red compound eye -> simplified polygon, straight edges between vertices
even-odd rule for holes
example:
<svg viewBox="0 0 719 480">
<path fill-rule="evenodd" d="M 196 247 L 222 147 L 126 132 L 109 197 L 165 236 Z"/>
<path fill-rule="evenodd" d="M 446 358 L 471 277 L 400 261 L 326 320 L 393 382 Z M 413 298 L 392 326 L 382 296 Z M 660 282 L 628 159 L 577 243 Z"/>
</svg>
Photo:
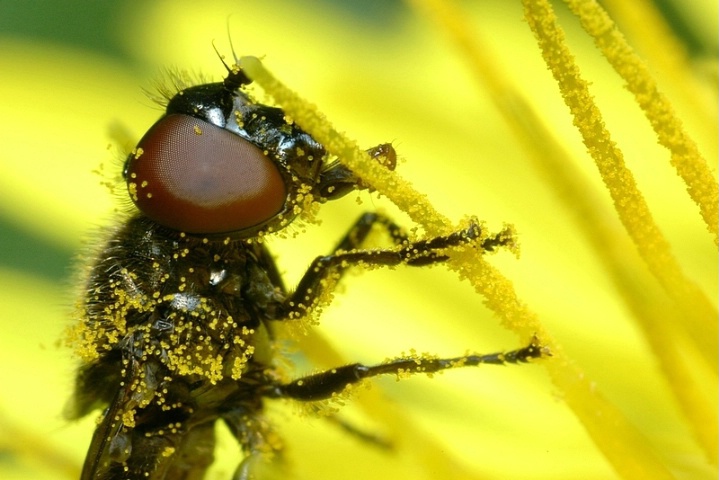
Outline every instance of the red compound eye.
<svg viewBox="0 0 719 480">
<path fill-rule="evenodd" d="M 160 224 L 183 232 L 209 234 L 240 231 L 269 220 L 282 209 L 286 196 L 286 186 L 276 166 L 259 148 L 238 136 L 214 125 L 187 115 L 171 114 L 161 119 L 147 132 L 138 145 L 138 155 L 130 160 L 127 170 L 127 180 L 131 198 L 145 215 Z"/>
</svg>

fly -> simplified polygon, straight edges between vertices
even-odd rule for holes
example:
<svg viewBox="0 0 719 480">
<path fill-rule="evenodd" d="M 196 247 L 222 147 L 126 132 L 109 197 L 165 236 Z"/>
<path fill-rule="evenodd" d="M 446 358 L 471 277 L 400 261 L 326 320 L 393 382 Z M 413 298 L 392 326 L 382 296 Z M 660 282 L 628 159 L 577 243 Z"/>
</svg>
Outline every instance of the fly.
<svg viewBox="0 0 719 480">
<path fill-rule="evenodd" d="M 123 173 L 129 197 L 137 208 L 110 232 L 89 271 L 72 341 L 81 357 L 70 416 L 77 419 L 97 408 L 105 409 L 88 449 L 80 480 L 141 479 L 201 479 L 213 460 L 214 424 L 219 420 L 227 425 L 245 454 L 232 478 L 252 479 L 263 459 L 281 459 L 281 445 L 262 413 L 266 399 L 288 398 L 303 402 L 323 400 L 364 379 L 380 375 L 433 372 L 459 366 L 524 362 L 548 353 L 534 339 L 528 346 L 510 352 L 449 358 L 399 358 L 376 365 L 350 364 L 287 382 L 282 380 L 274 363 L 277 324 L 297 321 L 312 311 L 347 268 L 353 265 L 427 265 L 445 262 L 449 248 L 470 244 L 479 250 L 491 250 L 508 242 L 502 234 L 481 239 L 477 223 L 445 236 L 413 241 L 390 219 L 374 211 L 362 215 L 330 254 L 317 257 L 294 289 L 288 291 L 261 237 L 281 231 L 315 206 L 367 187 L 348 167 L 330 159 L 324 147 L 296 125 L 287 122 L 283 110 L 255 102 L 244 89 L 251 81 L 238 67 L 230 67 L 224 81 L 188 87 L 168 99 L 165 113 L 147 132 L 126 160 Z M 371 228 L 386 229 L 394 244 L 393 248 L 368 250 L 362 246 Z M 396 151 L 388 143 L 367 150 L 373 159 L 392 171 L 395 167 Z"/>
</svg>

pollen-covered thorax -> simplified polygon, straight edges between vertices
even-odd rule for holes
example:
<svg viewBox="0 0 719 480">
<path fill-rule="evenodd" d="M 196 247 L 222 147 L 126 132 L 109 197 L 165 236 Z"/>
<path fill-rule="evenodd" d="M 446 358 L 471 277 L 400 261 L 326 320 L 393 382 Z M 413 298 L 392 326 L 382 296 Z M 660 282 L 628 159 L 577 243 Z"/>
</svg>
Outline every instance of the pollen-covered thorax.
<svg viewBox="0 0 719 480">
<path fill-rule="evenodd" d="M 108 246 L 89 278 L 88 293 L 79 308 L 84 321 L 78 324 L 73 333 L 73 343 L 83 358 L 90 363 L 115 351 L 131 352 L 136 361 L 146 362 L 153 359 L 165 366 L 169 375 L 198 376 L 215 383 L 227 378 L 239 379 L 255 351 L 255 336 L 263 321 L 272 316 L 274 305 L 283 299 L 266 276 L 261 276 L 255 253 L 230 242 L 209 242 L 178 235 L 174 242 L 158 241 L 157 237 L 149 239 L 146 235 L 149 222 L 141 218 L 130 222 Z M 251 311 L 246 308 L 248 302 L 254 306 Z"/>
</svg>

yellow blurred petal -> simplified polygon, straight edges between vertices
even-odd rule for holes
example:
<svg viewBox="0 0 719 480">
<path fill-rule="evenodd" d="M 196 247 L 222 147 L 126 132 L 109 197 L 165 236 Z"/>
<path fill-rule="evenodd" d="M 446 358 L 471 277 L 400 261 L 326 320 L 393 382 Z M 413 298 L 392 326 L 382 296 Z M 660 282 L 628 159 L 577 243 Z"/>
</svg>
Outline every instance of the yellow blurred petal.
<svg viewBox="0 0 719 480">
<path fill-rule="evenodd" d="M 0 463 L 0 479 L 43 479 L 78 478 L 82 451 L 75 448 L 87 441 L 85 430 L 78 425 L 69 425 L 61 416 L 62 405 L 70 395 L 73 364 L 68 351 L 60 348 L 58 340 L 68 321 L 64 315 L 67 298 L 63 288 L 14 271 L 0 269 L 0 321 L 5 322 L 0 337 L 0 381 L 3 391 L 0 401 L 0 449 L 3 453 L 3 459 Z M 92 423 L 94 418 L 87 418 L 82 424 Z"/>
<path fill-rule="evenodd" d="M 0 87 L 4 115 L 0 116 L 0 128 L 12 141 L 6 142 L 0 154 L 0 188 L 6 201 L 0 203 L 0 213 L 42 236 L 77 248 L 80 239 L 89 227 L 107 217 L 115 205 L 97 169 L 118 170 L 121 160 L 108 134 L 111 122 L 119 120 L 117 111 L 149 120 L 158 113 L 147 106 L 152 103 L 143 97 L 130 73 L 100 57 L 91 57 L 86 53 L 39 44 L 0 40 L 0 48 L 3 52 L 2 64 L 6 65 Z M 105 65 L 103 69 L 95 68 L 97 64 Z"/>
</svg>

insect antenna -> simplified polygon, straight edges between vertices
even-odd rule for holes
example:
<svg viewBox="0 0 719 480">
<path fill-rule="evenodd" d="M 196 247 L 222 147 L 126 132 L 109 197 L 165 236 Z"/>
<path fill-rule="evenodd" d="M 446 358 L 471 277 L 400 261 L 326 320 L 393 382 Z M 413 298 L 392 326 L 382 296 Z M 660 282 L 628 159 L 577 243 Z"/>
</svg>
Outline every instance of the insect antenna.
<svg viewBox="0 0 719 480">
<path fill-rule="evenodd" d="M 228 73 L 227 77 L 223 81 L 224 86 L 230 91 L 237 91 L 241 86 L 250 84 L 253 81 L 247 77 L 238 66 L 239 62 L 234 46 L 230 32 L 230 26 L 229 22 L 230 18 L 228 16 L 227 23 L 227 31 L 228 39 L 234 61 L 234 64 L 231 66 L 226 63 L 224 56 L 219 51 L 213 39 L 212 45 L 218 57 L 224 66 Z"/>
</svg>

